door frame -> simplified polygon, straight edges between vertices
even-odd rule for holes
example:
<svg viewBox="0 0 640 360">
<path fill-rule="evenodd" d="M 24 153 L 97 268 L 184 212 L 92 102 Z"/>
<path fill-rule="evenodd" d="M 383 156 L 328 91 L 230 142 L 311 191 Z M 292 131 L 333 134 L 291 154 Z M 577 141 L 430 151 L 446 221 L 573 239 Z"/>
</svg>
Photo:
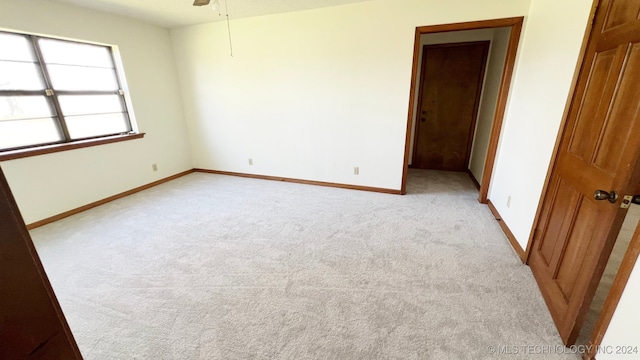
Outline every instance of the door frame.
<svg viewBox="0 0 640 360">
<path fill-rule="evenodd" d="M 475 41 L 468 41 L 456 43 L 426 44 L 422 46 L 422 60 L 420 66 L 420 76 L 418 90 L 417 111 L 421 110 L 423 100 L 423 90 L 425 71 L 427 59 L 426 52 L 428 48 L 436 48 L 479 45 L 482 44 L 484 53 L 482 61 L 481 75 L 478 84 L 479 91 L 477 93 L 473 110 L 473 117 L 471 125 L 472 131 L 470 131 L 467 141 L 467 148 L 465 154 L 466 171 L 469 172 L 468 165 L 470 160 L 472 148 L 480 105 L 481 96 L 483 91 L 483 86 L 486 75 L 486 69 L 489 56 L 490 44 L 490 40 L 479 40 Z M 413 144 L 412 159 L 415 159 L 417 151 L 420 132 L 416 116 L 415 132 L 413 138 Z"/>
<path fill-rule="evenodd" d="M 417 75 L 419 67 L 420 39 L 421 35 L 427 34 L 466 30 L 474 30 L 504 27 L 511 27 L 510 35 L 495 113 L 485 162 L 483 175 L 480 186 L 478 202 L 487 204 L 488 191 L 494 166 L 504 116 L 514 68 L 524 17 L 507 18 L 426 26 L 416 27 L 415 33 L 414 48 L 412 71 L 405 145 L 405 150 L 401 189 L 401 194 L 406 194 L 407 180 L 408 175 L 411 135 L 414 124 L 414 108 L 417 100 L 416 85 L 419 80 Z"/>
</svg>

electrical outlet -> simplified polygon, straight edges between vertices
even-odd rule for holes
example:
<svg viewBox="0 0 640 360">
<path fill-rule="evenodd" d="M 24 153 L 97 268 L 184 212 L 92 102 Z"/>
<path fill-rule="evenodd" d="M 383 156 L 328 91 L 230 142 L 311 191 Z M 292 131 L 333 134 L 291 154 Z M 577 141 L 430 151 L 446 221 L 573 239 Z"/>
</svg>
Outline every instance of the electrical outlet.
<svg viewBox="0 0 640 360">
<path fill-rule="evenodd" d="M 251 165 L 253 165 L 253 159 L 251 158 L 248 159 L 248 164 Z"/>
<path fill-rule="evenodd" d="M 155 164 L 152 164 L 152 170 L 155 171 L 153 172 L 158 171 L 158 167 L 157 164 L 153 163 Z"/>
<path fill-rule="evenodd" d="M 359 175 L 359 167 L 355 166 L 357 167 L 354 167 L 354 175 Z"/>
<path fill-rule="evenodd" d="M 511 197 L 509 194 L 506 205 L 508 207 L 506 208 L 510 208 L 511 202 Z"/>
</svg>

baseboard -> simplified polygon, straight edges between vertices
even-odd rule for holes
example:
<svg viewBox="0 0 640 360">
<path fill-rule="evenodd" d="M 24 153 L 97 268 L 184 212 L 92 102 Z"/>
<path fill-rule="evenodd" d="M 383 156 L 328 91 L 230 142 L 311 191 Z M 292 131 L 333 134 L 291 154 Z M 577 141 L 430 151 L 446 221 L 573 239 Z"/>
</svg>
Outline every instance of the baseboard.
<svg viewBox="0 0 640 360">
<path fill-rule="evenodd" d="M 346 189 L 366 191 L 401 195 L 401 190 L 382 188 L 353 185 L 318 181 L 306 180 L 291 178 L 261 175 L 242 173 L 195 168 L 194 171 L 198 172 L 214 174 L 234 176 L 258 179 L 296 183 L 303 184 L 329 187 L 342 188 Z"/>
<path fill-rule="evenodd" d="M 505 234 L 511 245 L 518 255 L 523 263 L 526 263 L 526 253 L 517 240 L 507 225 L 503 221 L 501 216 L 498 211 L 489 199 L 487 203 L 490 210 L 498 222 L 500 226 Z"/>
<path fill-rule="evenodd" d="M 400 190 L 353 185 L 345 184 L 315 181 L 280 177 L 268 176 L 203 169 L 195 168 L 153 182 L 88 204 L 38 221 L 27 225 L 27 229 L 31 230 L 51 223 L 93 208 L 107 203 L 133 194 L 181 177 L 194 172 L 198 172 L 225 175 L 288 182 L 312 185 L 341 188 L 348 189 L 393 194 L 401 194 Z"/>
<path fill-rule="evenodd" d="M 473 174 L 470 169 L 466 169 L 468 170 L 466 171 L 474 184 L 479 191 L 481 186 L 478 181 Z"/>
<path fill-rule="evenodd" d="M 27 229 L 31 230 L 48 224 L 62 219 L 110 202 L 133 194 L 181 177 L 194 172 L 196 170 L 191 169 L 150 183 L 100 200 L 91 203 L 44 219 L 27 225 Z"/>
</svg>

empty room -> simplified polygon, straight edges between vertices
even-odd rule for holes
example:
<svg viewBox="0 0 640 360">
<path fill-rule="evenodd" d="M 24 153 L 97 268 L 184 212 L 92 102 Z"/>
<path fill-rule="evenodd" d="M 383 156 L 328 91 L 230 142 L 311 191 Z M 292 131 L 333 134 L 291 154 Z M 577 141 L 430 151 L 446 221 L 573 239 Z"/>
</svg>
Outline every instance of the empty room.
<svg viewBox="0 0 640 360">
<path fill-rule="evenodd" d="M 640 225 L 640 0 L 195 0 L 0 0 L 0 359 L 634 359 L 640 357 Z"/>
</svg>

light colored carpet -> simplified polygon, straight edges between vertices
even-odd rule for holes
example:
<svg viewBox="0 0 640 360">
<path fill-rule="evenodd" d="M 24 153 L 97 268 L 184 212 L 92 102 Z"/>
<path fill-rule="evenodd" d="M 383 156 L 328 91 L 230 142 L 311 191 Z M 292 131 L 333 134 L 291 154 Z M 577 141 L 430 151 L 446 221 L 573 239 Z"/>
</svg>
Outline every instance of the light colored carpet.
<svg viewBox="0 0 640 360">
<path fill-rule="evenodd" d="M 585 319 L 582 330 L 576 343 L 585 345 L 589 343 L 592 333 L 613 283 L 636 228 L 640 220 L 640 206 L 632 204 L 625 219 L 615 244 L 596 292 Z"/>
<path fill-rule="evenodd" d="M 411 171 L 407 196 L 383 194 L 207 174 L 193 174 L 32 231 L 32 236 L 82 352 L 87 359 L 513 359 L 579 359 L 577 355 L 495 355 L 488 350 L 490 346 L 520 347 L 524 345 L 555 346 L 562 344 L 528 266 L 521 264 L 486 206 L 477 203 L 477 192 L 466 174 L 431 171 Z"/>
</svg>

